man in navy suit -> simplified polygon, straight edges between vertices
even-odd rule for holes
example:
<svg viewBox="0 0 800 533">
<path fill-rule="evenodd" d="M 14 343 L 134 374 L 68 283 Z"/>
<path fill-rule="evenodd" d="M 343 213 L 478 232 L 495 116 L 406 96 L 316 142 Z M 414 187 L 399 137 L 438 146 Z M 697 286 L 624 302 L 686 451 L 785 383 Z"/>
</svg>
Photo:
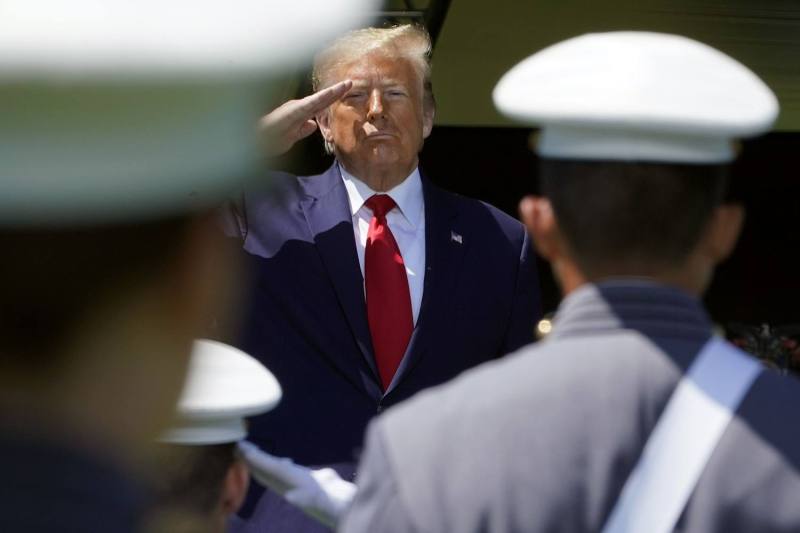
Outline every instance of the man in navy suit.
<svg viewBox="0 0 800 533">
<path fill-rule="evenodd" d="M 438 189 L 418 168 L 418 153 L 432 128 L 435 106 L 430 83 L 430 40 L 424 30 L 409 25 L 386 29 L 371 28 L 348 33 L 318 55 L 314 69 L 315 96 L 286 104 L 265 119 L 280 136 L 296 139 L 316 129 L 310 119 L 314 114 L 328 151 L 335 156 L 335 163 L 322 175 L 307 177 L 278 174 L 269 193 L 246 192 L 234 218 L 253 280 L 240 347 L 261 360 L 276 375 L 286 394 L 279 408 L 253 420 L 249 438 L 270 453 L 291 457 L 300 464 L 333 466 L 344 478 L 351 479 L 367 422 L 384 409 L 425 388 L 445 382 L 466 369 L 532 342 L 534 324 L 539 315 L 537 280 L 531 244 L 522 224 L 491 206 Z M 269 492 L 257 502 L 251 493 L 248 531 L 316 531 L 321 528 Z"/>
</svg>

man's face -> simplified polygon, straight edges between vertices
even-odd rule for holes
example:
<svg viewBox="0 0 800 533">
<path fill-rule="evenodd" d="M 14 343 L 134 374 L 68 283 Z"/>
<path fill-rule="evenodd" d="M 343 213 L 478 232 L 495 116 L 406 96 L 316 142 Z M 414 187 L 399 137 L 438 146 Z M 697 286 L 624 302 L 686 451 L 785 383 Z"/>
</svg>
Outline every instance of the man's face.
<svg viewBox="0 0 800 533">
<path fill-rule="evenodd" d="M 362 59 L 342 67 L 333 73 L 335 81 L 349 79 L 353 81 L 353 87 L 340 101 L 336 102 L 319 118 L 321 131 L 326 139 L 334 144 L 336 155 L 348 170 L 355 173 L 376 167 L 391 167 L 408 174 L 417 166 L 417 155 L 421 148 L 423 141 L 430 133 L 433 121 L 433 109 L 423 109 L 423 82 L 410 62 L 403 58 L 393 58 L 377 54 L 370 54 Z"/>
</svg>

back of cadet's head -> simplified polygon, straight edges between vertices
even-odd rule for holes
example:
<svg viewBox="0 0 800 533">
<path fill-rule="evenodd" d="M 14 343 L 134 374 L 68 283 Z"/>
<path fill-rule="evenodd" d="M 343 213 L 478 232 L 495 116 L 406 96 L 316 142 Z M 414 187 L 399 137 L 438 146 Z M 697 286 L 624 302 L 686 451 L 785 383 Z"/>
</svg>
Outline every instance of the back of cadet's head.
<svg viewBox="0 0 800 533">
<path fill-rule="evenodd" d="M 676 269 L 685 261 L 699 241 L 717 206 L 725 199 L 729 165 L 736 156 L 736 139 L 767 132 L 778 114 L 777 100 L 767 86 L 746 67 L 711 47 L 681 36 L 641 32 L 615 32 L 585 35 L 553 45 L 525 59 L 505 75 L 494 90 L 494 100 L 499 110 L 514 120 L 542 126 L 535 148 L 540 156 L 541 192 L 548 198 L 572 257 L 586 274 Z"/>
<path fill-rule="evenodd" d="M 225 519 L 239 509 L 245 495 L 249 473 L 242 459 L 236 454 L 236 442 L 191 446 L 160 444 L 155 451 L 153 468 L 157 471 L 153 484 L 153 507 L 151 511 L 151 526 L 154 531 L 184 531 L 217 533 L 223 531 Z M 234 497 L 228 494 L 230 485 L 241 483 Z"/>
<path fill-rule="evenodd" d="M 185 383 L 171 425 L 161 434 L 152 464 L 154 495 L 151 511 L 151 521 L 157 531 L 173 532 L 182 524 L 187 524 L 187 531 L 223 531 L 227 517 L 239 510 L 248 488 L 249 470 L 235 448 L 237 443 L 246 437 L 245 417 L 261 414 L 273 408 L 281 398 L 281 389 L 276 379 L 261 363 L 238 349 L 216 341 L 201 339 L 195 341 Z"/>
<path fill-rule="evenodd" d="M 588 272 L 600 271 L 607 272 L 617 265 L 641 265 L 651 269 L 668 268 L 682 264 L 694 248 L 713 211 L 723 200 L 727 184 L 727 167 L 720 165 L 686 165 L 661 163 L 563 160 L 542 159 L 540 163 L 540 186 L 542 194 L 550 200 L 558 220 L 560 231 L 569 243 L 577 261 Z"/>
<path fill-rule="evenodd" d="M 49 366 L 56 367 L 62 363 L 56 357 L 93 311 L 119 303 L 127 292 L 139 290 L 159 277 L 175 262 L 189 225 L 190 216 L 182 215 L 145 222 L 81 227 L 26 227 L 16 228 L 0 227 L 0 247 L 4 252 L 4 259 L 0 263 L 0 292 L 3 296 L 0 314 L 0 368 L 38 372 Z"/>
</svg>

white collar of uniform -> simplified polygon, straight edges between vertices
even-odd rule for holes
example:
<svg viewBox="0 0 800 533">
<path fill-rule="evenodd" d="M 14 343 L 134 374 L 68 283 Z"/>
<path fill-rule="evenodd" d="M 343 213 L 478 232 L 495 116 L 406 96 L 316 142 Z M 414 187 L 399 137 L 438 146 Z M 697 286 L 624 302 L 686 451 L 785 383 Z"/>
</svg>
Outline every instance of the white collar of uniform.
<svg viewBox="0 0 800 533">
<path fill-rule="evenodd" d="M 423 213 L 423 197 L 421 177 L 417 166 L 410 175 L 398 185 L 385 193 L 393 199 L 403 216 L 413 229 L 417 228 L 421 221 Z M 370 197 L 376 194 L 381 194 L 373 190 L 364 182 L 347 172 L 341 165 L 337 165 L 340 171 L 348 196 L 352 217 L 356 214 Z"/>
</svg>

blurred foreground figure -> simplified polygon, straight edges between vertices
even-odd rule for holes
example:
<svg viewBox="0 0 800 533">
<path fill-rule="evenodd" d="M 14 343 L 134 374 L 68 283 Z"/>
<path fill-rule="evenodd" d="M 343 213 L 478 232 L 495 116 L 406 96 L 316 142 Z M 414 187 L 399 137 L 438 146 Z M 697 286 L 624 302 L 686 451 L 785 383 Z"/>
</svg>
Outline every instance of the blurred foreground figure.
<svg viewBox="0 0 800 533">
<path fill-rule="evenodd" d="M 699 301 L 715 267 L 734 247 L 744 214 L 739 206 L 724 205 L 726 166 L 735 156 L 732 139 L 766 132 L 778 114 L 775 97 L 756 76 L 734 60 L 702 44 L 677 36 L 642 33 L 612 33 L 582 36 L 553 46 L 521 62 L 502 79 L 493 93 L 499 110 L 520 121 L 543 126 L 536 150 L 542 158 L 542 198 L 525 198 L 520 209 L 540 253 L 550 261 L 565 295 L 547 340 L 503 360 L 488 364 L 388 412 L 371 426 L 359 475 L 357 496 L 339 529 L 345 533 L 424 532 L 733 532 L 800 531 L 800 428 L 785 406 L 800 404 L 799 383 L 763 370 L 756 361 L 713 335 L 712 324 Z"/>
<path fill-rule="evenodd" d="M 10 0 L 0 6 L 0 364 L 0 531 L 122 532 L 136 529 L 140 511 L 140 489 L 135 475 L 146 450 L 169 419 L 183 380 L 192 339 L 202 331 L 211 312 L 224 307 L 234 273 L 221 245 L 215 221 L 206 212 L 256 171 L 260 155 L 254 133 L 255 118 L 264 98 L 264 77 L 300 58 L 320 40 L 361 18 L 352 15 L 359 0 L 331 3 L 301 0 L 279 8 L 268 2 L 239 0 L 224 3 L 193 0 L 76 0 L 71 2 Z"/>
<path fill-rule="evenodd" d="M 254 359 L 234 348 L 215 341 L 199 340 L 194 343 L 186 382 L 179 402 L 176 420 L 159 439 L 153 473 L 156 490 L 148 533 L 221 533 L 225 531 L 227 522 L 242 505 L 249 482 L 249 470 L 237 451 L 237 443 L 247 436 L 244 417 L 266 412 L 277 404 L 281 396 L 280 386 L 270 372 Z"/>
</svg>

